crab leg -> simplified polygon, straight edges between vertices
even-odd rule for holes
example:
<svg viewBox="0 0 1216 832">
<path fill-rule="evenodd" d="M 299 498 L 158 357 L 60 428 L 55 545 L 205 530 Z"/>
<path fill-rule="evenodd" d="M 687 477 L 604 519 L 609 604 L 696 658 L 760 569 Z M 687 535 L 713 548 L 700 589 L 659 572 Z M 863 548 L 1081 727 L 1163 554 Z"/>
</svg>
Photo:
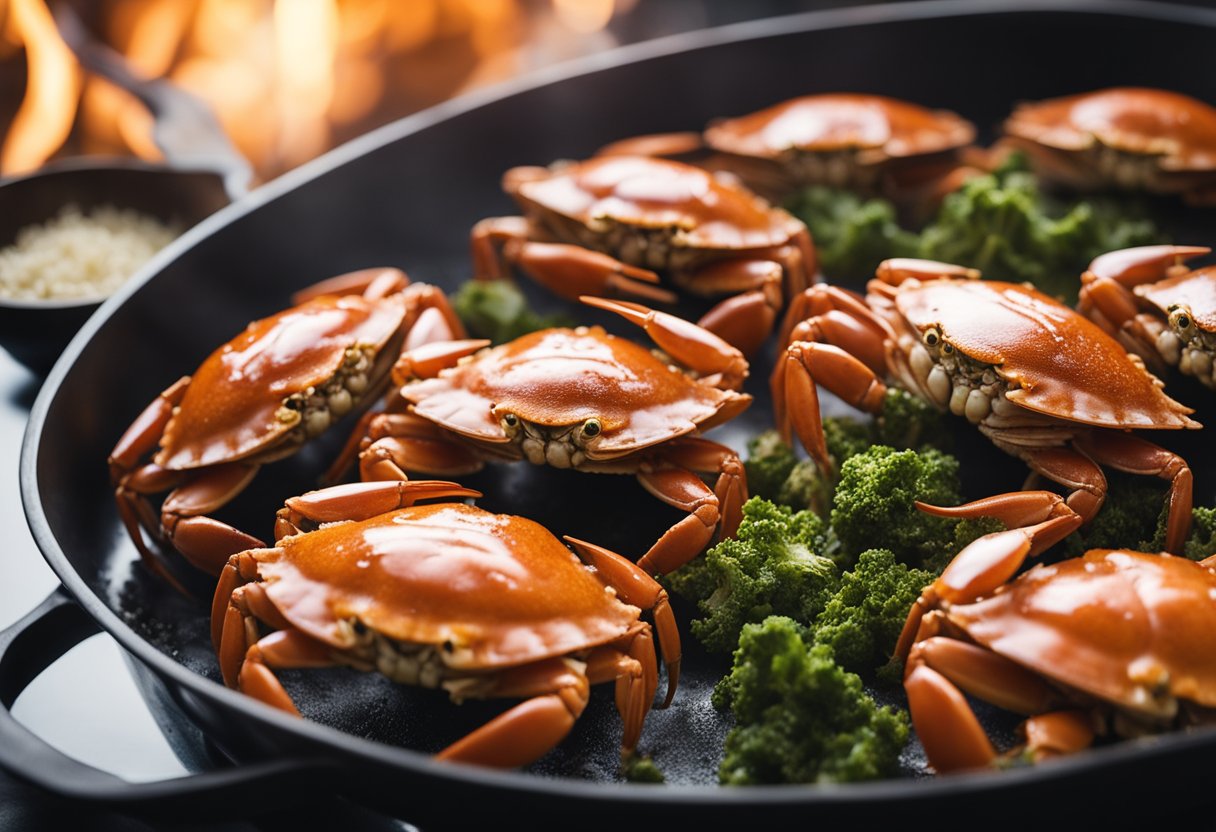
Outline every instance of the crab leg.
<svg viewBox="0 0 1216 832">
<path fill-rule="evenodd" d="M 572 244 L 534 241 L 532 225 L 521 218 L 492 218 L 479 222 L 473 229 L 471 242 L 475 276 L 480 279 L 502 279 L 508 277 L 507 263 L 516 265 L 529 277 L 555 294 L 573 301 L 583 294 L 608 294 L 633 296 L 657 303 L 672 303 L 677 299 L 673 292 L 656 287 L 661 280 L 653 271 L 627 264 L 608 255 Z"/>
<path fill-rule="evenodd" d="M 408 276 L 399 269 L 391 267 L 358 270 L 323 280 L 292 295 L 292 305 L 299 305 L 320 296 L 329 295 L 362 295 L 369 299 L 379 299 L 401 290 L 410 284 Z"/>
<path fill-rule="evenodd" d="M 860 298 L 847 290 L 821 283 L 794 296 L 782 325 L 779 344 L 786 346 L 795 341 L 811 341 L 831 344 L 860 359 L 878 376 L 884 376 L 887 372 L 885 341 L 895 341 L 895 335 L 884 321 L 873 313 Z"/>
<path fill-rule="evenodd" d="M 406 470 L 441 476 L 459 476 L 474 473 L 483 467 L 483 462 L 469 449 L 452 440 L 451 436 L 429 421 L 410 414 L 382 414 L 370 421 L 362 441 L 363 447 L 358 456 L 361 481 L 387 481 L 408 479 Z"/>
<path fill-rule="evenodd" d="M 310 492 L 287 500 L 286 507 L 278 512 L 276 524 L 276 538 L 300 532 L 299 525 L 304 520 L 320 523 L 348 520 L 359 521 L 415 504 L 418 500 L 444 498 L 480 498 L 481 492 L 463 487 L 453 482 L 429 480 L 365 482 L 344 484 Z"/>
<path fill-rule="evenodd" d="M 447 747 L 436 755 L 436 759 L 499 767 L 517 767 L 533 762 L 558 744 L 569 732 L 588 703 L 590 684 L 578 663 L 563 659 L 551 659 L 509 670 L 496 677 L 487 695 L 529 698 Z"/>
<path fill-rule="evenodd" d="M 666 592 L 653 578 L 637 565 L 620 555 L 596 545 L 565 536 L 566 540 L 586 563 L 594 567 L 605 584 L 614 588 L 620 600 L 644 610 L 652 610 L 668 677 L 668 687 L 664 702 L 660 707 L 665 708 L 670 704 L 677 688 L 681 662 L 681 648 L 678 627 Z"/>
<path fill-rule="evenodd" d="M 1181 457 L 1148 441 L 1126 433 L 1107 431 L 1094 431 L 1077 439 L 1076 445 L 1097 462 L 1126 473 L 1158 477 L 1169 481 L 1167 522 L 1166 527 L 1166 550 L 1176 554 L 1182 553 L 1192 523 L 1192 471 Z"/>
<path fill-rule="evenodd" d="M 580 300 L 585 304 L 616 313 L 642 328 L 657 345 L 680 363 L 705 376 L 721 376 L 718 386 L 738 391 L 748 373 L 748 364 L 741 352 L 718 336 L 697 325 L 667 313 L 652 310 L 639 304 L 587 296 L 581 296 Z"/>
<path fill-rule="evenodd" d="M 909 279 L 930 280 L 945 278 L 980 279 L 981 274 L 978 270 L 957 265 L 937 261 L 909 258 L 891 258 L 880 263 L 876 270 L 876 280 L 891 286 L 898 286 Z"/>
<path fill-rule="evenodd" d="M 935 582 L 923 591 L 911 609 L 896 646 L 895 658 L 906 660 L 919 633 L 923 619 L 943 601 L 954 603 L 974 600 L 993 591 L 1014 575 L 1028 557 L 1036 555 L 1072 532 L 1080 525 L 1080 518 L 1056 495 L 1049 492 L 1024 492 L 1016 495 L 1003 495 L 952 509 L 941 509 L 918 503 L 918 507 L 936 515 L 1009 518 L 1014 522 L 1037 515 L 1043 519 L 1033 525 L 989 534 L 978 538 L 958 553 Z"/>
<path fill-rule="evenodd" d="M 1026 740 L 1024 749 L 1037 761 L 1045 757 L 1075 753 L 1091 746 L 1095 736 L 1091 720 L 1084 711 L 1068 710 L 1038 714 L 1027 719 L 1019 728 Z"/>
<path fill-rule="evenodd" d="M 866 364 L 838 347 L 828 344 L 798 341 L 789 345 L 772 378 L 772 393 L 777 426 L 786 442 L 790 442 L 792 432 L 797 433 L 800 441 L 822 471 L 829 474 L 834 471 L 834 465 L 828 452 L 824 435 L 816 385 L 821 384 L 848 404 L 869 413 L 880 413 L 886 394 L 887 387 Z"/>
<path fill-rule="evenodd" d="M 249 647 L 239 671 L 236 687 L 240 691 L 272 706 L 299 716 L 298 710 L 272 669 L 329 667 L 338 664 L 332 658 L 329 646 L 294 630 L 281 630 L 270 634 Z"/>
<path fill-rule="evenodd" d="M 205 469 L 171 492 L 162 505 L 161 525 L 169 541 L 193 566 L 212 575 L 218 575 L 229 556 L 236 552 L 263 546 L 261 541 L 218 520 L 202 516 L 225 505 L 244 489 L 257 473 L 258 466 L 232 463 Z"/>
<path fill-rule="evenodd" d="M 657 684 L 657 667 L 652 636 L 648 625 L 642 624 L 624 638 L 629 640 L 626 652 L 612 646 L 596 648 L 587 659 L 587 674 L 590 684 L 616 679 L 615 702 L 624 726 L 621 749 L 622 760 L 629 757 L 636 748 L 646 716 L 650 710 Z"/>
<path fill-rule="evenodd" d="M 741 508 L 747 497 L 743 469 L 736 453 L 727 447 L 702 439 L 690 439 L 677 442 L 657 453 L 653 459 L 657 466 L 648 465 L 636 475 L 647 491 L 669 505 L 688 512 L 688 516 L 671 527 L 636 564 L 651 575 L 665 574 L 694 559 L 711 541 L 717 528 L 719 539 L 734 536 L 741 518 Z M 718 482 L 712 492 L 694 471 L 719 473 Z"/>
</svg>

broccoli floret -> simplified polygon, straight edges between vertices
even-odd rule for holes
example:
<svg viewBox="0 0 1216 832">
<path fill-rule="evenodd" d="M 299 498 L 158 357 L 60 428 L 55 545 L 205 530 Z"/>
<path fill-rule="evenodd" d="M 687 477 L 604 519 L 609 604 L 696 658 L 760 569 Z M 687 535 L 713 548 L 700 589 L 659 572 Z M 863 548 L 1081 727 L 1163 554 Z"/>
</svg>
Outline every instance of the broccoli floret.
<svg viewBox="0 0 1216 832">
<path fill-rule="evenodd" d="M 715 689 L 714 704 L 732 707 L 736 723 L 727 738 L 718 776 L 723 784 L 740 785 L 768 783 L 844 782 L 888 777 L 897 772 L 899 755 L 910 734 L 907 714 L 891 707 L 880 707 L 864 691 L 860 678 L 837 665 L 828 646 L 807 644 L 804 630 L 790 618 L 775 616 L 744 627 L 730 672 Z"/>
<path fill-rule="evenodd" d="M 952 544 L 934 554 L 926 556 L 920 565 L 925 571 L 939 575 L 960 551 L 978 538 L 988 534 L 1005 530 L 1005 525 L 998 519 L 985 517 L 958 520 L 954 528 Z"/>
<path fill-rule="evenodd" d="M 1071 303 L 1076 299 L 1079 275 L 1098 253 L 1168 241 L 1147 217 L 1143 205 L 1133 200 L 1100 196 L 1067 202 L 1043 194 L 1023 155 L 1014 153 L 993 173 L 970 178 L 960 189 L 946 196 L 933 219 L 917 233 L 900 227 L 894 205 L 883 199 L 862 200 L 849 192 L 820 187 L 805 189 L 787 203 L 787 207 L 807 224 L 815 240 L 824 273 L 834 279 L 867 279 L 882 260 L 893 257 L 919 257 L 979 268 L 988 279 L 1032 282 L 1045 292 Z"/>
<path fill-rule="evenodd" d="M 1076 298 L 1079 273 L 1100 253 L 1126 247 L 1165 242 L 1164 237 L 1143 214 L 1143 210 L 1131 202 L 1100 197 L 1066 204 L 1043 196 L 1033 174 L 1025 169 L 1025 161 L 1015 154 L 1004 167 L 989 175 L 972 178 L 962 188 L 946 197 L 935 220 L 922 230 L 918 256 L 978 268 L 990 279 L 1032 282 L 1042 290 L 1072 304 Z"/>
<path fill-rule="evenodd" d="M 838 467 L 847 459 L 865 450 L 874 443 L 874 423 L 851 416 L 827 417 L 822 421 L 826 446 L 830 455 Z"/>
<path fill-rule="evenodd" d="M 623 769 L 623 775 L 627 781 L 635 783 L 660 784 L 665 782 L 664 774 L 651 757 L 642 755 L 633 755 L 624 762 Z"/>
<path fill-rule="evenodd" d="M 748 490 L 751 495 L 760 496 L 770 500 L 775 500 L 786 480 L 799 461 L 791 446 L 784 442 L 777 430 L 768 430 L 758 435 L 749 441 L 747 447 L 748 455 L 744 465 L 747 478 Z"/>
<path fill-rule="evenodd" d="M 1192 514 L 1193 524 L 1191 534 L 1185 545 L 1184 555 L 1193 560 L 1202 560 L 1216 554 L 1216 508 L 1208 507 L 1196 507 Z"/>
<path fill-rule="evenodd" d="M 932 448 L 919 452 L 911 450 L 898 451 L 888 446 L 876 445 L 848 459 L 841 467 L 840 481 L 835 492 L 830 522 L 846 553 L 855 555 L 868 548 L 884 548 L 892 550 L 900 560 L 918 563 L 947 549 L 953 541 L 955 520 L 933 516 L 920 511 L 913 504 L 917 500 L 936 505 L 954 505 L 960 502 L 957 459 Z"/>
<path fill-rule="evenodd" d="M 947 452 L 952 448 L 951 434 L 944 414 L 922 399 L 901 388 L 888 388 L 881 411 L 873 423 L 871 444 L 880 444 L 902 449 L 922 450 L 927 447 L 934 447 Z"/>
<path fill-rule="evenodd" d="M 1132 548 L 1150 552 L 1162 551 L 1165 541 L 1165 521 L 1167 512 L 1165 484 L 1147 478 L 1113 472 L 1107 478 L 1107 496 L 1103 505 L 1089 525 L 1065 539 L 1060 552 L 1065 557 L 1078 557 L 1090 548 Z"/>
<path fill-rule="evenodd" d="M 916 235 L 901 228 L 897 221 L 895 208 L 889 201 L 882 199 L 862 200 L 851 192 L 820 186 L 814 186 L 797 193 L 785 206 L 807 225 L 815 242 L 821 269 L 831 279 L 868 279 L 882 260 L 893 257 L 915 256 L 918 242 Z"/>
<path fill-rule="evenodd" d="M 838 575 L 834 561 L 815 553 L 825 527 L 822 520 L 810 511 L 795 512 L 754 496 L 745 503 L 737 538 L 721 541 L 702 556 L 667 576 L 667 585 L 676 593 L 696 600 L 703 617 L 692 621 L 691 632 L 711 651 L 728 652 L 736 648 L 742 626 L 774 614 L 788 615 L 805 622 L 813 620 L 836 587 Z"/>
<path fill-rule="evenodd" d="M 571 319 L 563 315 L 540 316 L 528 307 L 524 296 L 511 280 L 499 280 L 470 280 L 463 284 L 452 299 L 453 308 L 472 336 L 489 339 L 496 344 L 508 342 L 530 332 L 551 327 L 573 326 Z"/>
<path fill-rule="evenodd" d="M 896 561 L 894 554 L 887 549 L 870 549 L 860 554 L 855 568 L 841 577 L 840 586 L 810 627 L 813 642 L 831 647 L 836 660 L 845 670 L 866 674 L 890 660 L 901 630 L 912 606 L 922 589 L 933 582 L 935 575 L 928 571 L 913 569 Z"/>
</svg>

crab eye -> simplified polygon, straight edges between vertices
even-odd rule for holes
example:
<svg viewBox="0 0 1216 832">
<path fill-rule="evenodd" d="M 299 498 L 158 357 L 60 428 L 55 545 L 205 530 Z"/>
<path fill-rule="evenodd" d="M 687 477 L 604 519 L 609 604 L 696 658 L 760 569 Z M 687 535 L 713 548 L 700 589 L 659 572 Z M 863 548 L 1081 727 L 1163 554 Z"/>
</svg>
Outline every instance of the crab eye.
<svg viewBox="0 0 1216 832">
<path fill-rule="evenodd" d="M 1173 329 L 1184 332 L 1190 329 L 1193 323 L 1193 318 L 1185 307 L 1176 307 L 1171 310 L 1169 317 L 1169 323 Z"/>
<path fill-rule="evenodd" d="M 505 432 L 511 434 L 518 430 L 520 423 L 520 421 L 517 415 L 513 413 L 505 413 L 501 420 L 501 423 Z"/>
<path fill-rule="evenodd" d="M 596 418 L 589 418 L 584 424 L 582 430 L 584 436 L 588 438 L 593 438 L 599 435 L 602 430 L 602 426 L 600 420 Z"/>
<path fill-rule="evenodd" d="M 943 353 L 947 355 L 952 354 L 954 350 L 953 346 L 949 343 L 943 340 L 941 343 L 941 349 Z"/>
<path fill-rule="evenodd" d="M 922 339 L 924 344 L 931 348 L 937 347 L 941 342 L 941 337 L 940 332 L 936 327 L 931 327 L 923 333 Z"/>
</svg>

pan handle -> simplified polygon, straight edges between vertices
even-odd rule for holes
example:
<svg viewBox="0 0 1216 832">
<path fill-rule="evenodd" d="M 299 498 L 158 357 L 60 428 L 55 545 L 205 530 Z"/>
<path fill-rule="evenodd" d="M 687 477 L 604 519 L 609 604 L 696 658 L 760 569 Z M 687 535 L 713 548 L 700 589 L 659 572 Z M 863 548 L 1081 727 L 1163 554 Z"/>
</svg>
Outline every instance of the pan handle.
<svg viewBox="0 0 1216 832">
<path fill-rule="evenodd" d="M 57 795 L 147 815 L 199 818 L 233 817 L 248 814 L 249 796 L 256 794 L 259 807 L 284 805 L 335 767 L 333 761 L 302 759 L 270 760 L 148 783 L 133 783 L 73 759 L 45 743 L 14 719 L 10 709 L 20 693 L 47 667 L 75 645 L 103 630 L 60 586 L 27 616 L 0 632 L 0 766 L 13 775 Z"/>
<path fill-rule="evenodd" d="M 134 96 L 148 109 L 155 120 L 153 138 L 168 162 L 177 167 L 195 167 L 218 172 L 231 199 L 236 199 L 248 192 L 252 176 L 251 165 L 234 147 L 207 104 L 181 87 L 163 79 L 149 79 L 138 76 L 124 57 L 91 35 L 70 3 L 59 3 L 54 12 L 56 25 L 65 42 L 86 69 L 108 80 Z"/>
</svg>

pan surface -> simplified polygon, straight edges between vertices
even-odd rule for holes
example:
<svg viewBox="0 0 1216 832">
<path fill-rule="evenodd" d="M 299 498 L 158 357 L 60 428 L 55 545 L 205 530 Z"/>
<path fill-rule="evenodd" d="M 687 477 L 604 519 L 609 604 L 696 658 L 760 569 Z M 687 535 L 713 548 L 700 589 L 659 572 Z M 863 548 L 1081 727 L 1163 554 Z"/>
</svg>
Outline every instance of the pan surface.
<svg viewBox="0 0 1216 832">
<path fill-rule="evenodd" d="M 434 763 L 428 755 L 502 709 L 496 704 L 449 705 L 445 697 L 343 669 L 282 674 L 307 719 L 295 720 L 222 687 L 209 640 L 206 603 L 182 599 L 142 569 L 114 510 L 104 459 L 119 435 L 148 402 L 251 320 L 285 307 L 292 291 L 337 273 L 377 265 L 401 266 L 415 279 L 453 289 L 468 276 L 467 231 L 480 218 L 515 213 L 498 180 L 509 166 L 584 157 L 607 142 L 635 134 L 697 128 L 715 117 L 745 113 L 796 95 L 833 91 L 874 92 L 955 110 L 978 124 L 986 140 L 1016 102 L 1116 85 L 1160 86 L 1216 102 L 1216 76 L 1193 71 L 1198 55 L 1216 39 L 1216 13 L 1146 4 L 979 4 L 946 2 L 865 8 L 749 24 L 632 47 L 436 108 L 373 133 L 270 185 L 208 219 L 173 244 L 86 325 L 51 374 L 32 412 L 23 456 L 22 489 L 32 530 L 46 557 L 77 601 L 134 656 L 143 686 L 159 686 L 234 759 L 282 755 L 338 759 L 335 787 L 415 820 L 450 815 L 453 799 L 477 794 L 502 807 L 554 814 L 575 811 L 607 819 L 645 812 L 648 818 L 696 812 L 751 818 L 806 813 L 857 819 L 943 801 L 979 809 L 994 797 L 1065 801 L 1064 813 L 1094 818 L 1093 798 L 1111 815 L 1136 809 L 1137 794 L 1153 793 L 1155 800 L 1194 801 L 1204 757 L 1216 752 L 1216 734 L 1207 731 L 1103 748 L 1036 769 L 926 780 L 915 742 L 906 751 L 903 778 L 854 786 L 722 789 L 713 785 L 729 717 L 712 709 L 708 694 L 729 660 L 704 654 L 686 629 L 693 610 L 676 606 L 684 630 L 685 672 L 673 708 L 650 713 L 641 746 L 665 771 L 669 784 L 659 788 L 620 784 L 616 765 L 620 726 L 609 689 L 597 690 L 586 713 L 562 746 L 524 772 L 494 772 Z M 486 493 L 479 506 L 536 518 L 555 532 L 591 540 L 635 558 L 680 515 L 654 501 L 629 477 L 596 477 L 521 464 L 493 467 L 462 482 Z M 270 465 L 220 517 L 266 539 L 283 498 L 310 489 L 345 437 L 349 419 L 292 459 Z M 969 430 L 961 430 L 958 444 L 968 497 L 1019 488 L 1026 471 Z M 772 425 L 766 383 L 772 356 L 756 360 L 746 389 L 758 398 L 749 412 L 710 435 L 742 451 L 748 438 Z M 1153 438 L 1187 458 L 1195 471 L 1197 503 L 1213 502 L 1212 450 L 1194 433 Z M 1163 206 L 1176 242 L 1211 245 L 1213 215 Z M 528 287 L 537 307 L 566 311 L 632 338 L 639 334 L 612 317 L 570 307 Z M 1200 422 L 1216 414 L 1209 391 L 1174 380 L 1173 395 L 1197 407 Z M 1011 721 L 988 713 L 987 725 L 1007 738 Z M 705 309 L 690 303 L 675 311 L 693 317 Z M 197 580 L 200 597 L 210 598 L 206 579 Z"/>
</svg>

